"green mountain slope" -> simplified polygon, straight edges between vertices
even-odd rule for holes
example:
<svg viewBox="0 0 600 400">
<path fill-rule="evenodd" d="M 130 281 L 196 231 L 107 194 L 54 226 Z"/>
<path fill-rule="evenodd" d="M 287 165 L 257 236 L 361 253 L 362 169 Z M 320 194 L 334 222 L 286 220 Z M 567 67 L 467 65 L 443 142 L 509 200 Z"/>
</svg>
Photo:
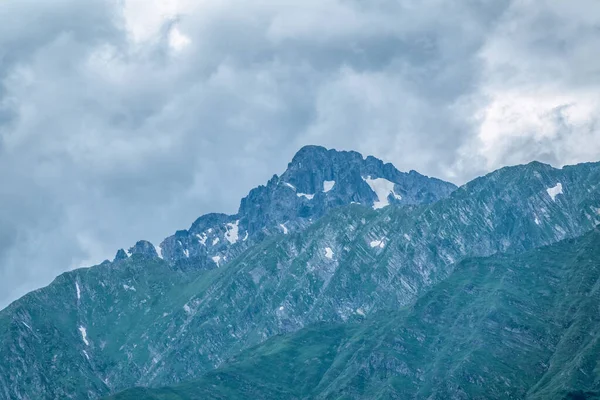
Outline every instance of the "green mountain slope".
<svg viewBox="0 0 600 400">
<path fill-rule="evenodd" d="M 162 386 L 197 378 L 206 372 L 225 364 L 229 359 L 277 334 L 294 332 L 319 321 L 349 324 L 412 304 L 432 286 L 449 277 L 458 261 L 470 256 L 486 256 L 500 252 L 516 253 L 582 234 L 600 222 L 600 164 L 585 164 L 557 169 L 534 162 L 528 165 L 502 169 L 459 188 L 448 198 L 429 205 L 399 207 L 391 206 L 378 210 L 356 205 L 335 209 L 304 230 L 265 238 L 218 269 L 178 268 L 145 251 L 91 268 L 64 273 L 46 288 L 31 293 L 0 312 L 0 359 L 0 392 L 7 398 L 96 398 L 133 386 Z M 562 194 L 555 190 L 559 182 Z"/>
<path fill-rule="evenodd" d="M 111 398 L 116 400 L 139 399 L 299 399 L 303 398 L 358 399 L 394 398 L 437 399 L 537 399 L 594 398 L 600 389 L 599 353 L 600 339 L 600 229 L 595 230 L 581 237 L 513 256 L 500 255 L 462 261 L 447 279 L 433 288 L 413 305 L 395 312 L 379 313 L 361 323 L 343 324 L 316 324 L 289 335 L 274 337 L 258 347 L 249 349 L 222 367 L 195 381 L 164 389 L 132 389 Z"/>
</svg>

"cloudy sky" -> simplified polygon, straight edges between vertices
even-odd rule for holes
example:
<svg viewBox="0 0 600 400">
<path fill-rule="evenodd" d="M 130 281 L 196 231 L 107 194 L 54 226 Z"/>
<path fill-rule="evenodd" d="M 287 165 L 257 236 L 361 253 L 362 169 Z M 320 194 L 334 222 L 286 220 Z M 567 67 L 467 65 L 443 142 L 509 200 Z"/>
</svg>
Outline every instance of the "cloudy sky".
<svg viewBox="0 0 600 400">
<path fill-rule="evenodd" d="M 392 162 L 402 170 L 412 169 L 459 184 L 503 165 L 539 160 L 556 166 L 600 159 L 600 3 L 596 0 L 419 0 L 101 0 L 1 0 L 0 11 L 0 308 L 28 291 L 46 284 L 62 271 L 99 262 L 142 238 L 157 242 L 177 229 L 187 228 L 196 217 L 210 211 L 235 212 L 240 198 L 251 188 L 282 172 L 297 149 L 306 143 L 355 150 Z"/>
</svg>

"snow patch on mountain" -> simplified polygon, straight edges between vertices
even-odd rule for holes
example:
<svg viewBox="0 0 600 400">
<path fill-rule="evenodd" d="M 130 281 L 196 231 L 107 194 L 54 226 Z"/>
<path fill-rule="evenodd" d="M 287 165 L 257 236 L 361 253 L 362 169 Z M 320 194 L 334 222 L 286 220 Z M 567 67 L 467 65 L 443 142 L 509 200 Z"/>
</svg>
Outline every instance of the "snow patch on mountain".
<svg viewBox="0 0 600 400">
<path fill-rule="evenodd" d="M 196 234 L 196 236 L 201 244 L 204 245 L 206 245 L 207 236 L 206 233 L 202 233 L 202 235 L 198 234 Z"/>
<path fill-rule="evenodd" d="M 295 191 L 296 191 L 296 187 L 290 184 L 291 183 L 283 182 L 284 185 L 290 188 Z"/>
<path fill-rule="evenodd" d="M 157 254 L 159 258 L 163 259 L 162 249 L 160 245 L 160 244 L 156 246 L 154 246 Z"/>
<path fill-rule="evenodd" d="M 239 220 L 238 220 L 234 223 L 228 223 L 226 227 L 227 231 L 225 235 L 226 240 L 231 244 L 235 244 L 238 240 L 239 236 Z"/>
<path fill-rule="evenodd" d="M 215 256 L 213 256 L 212 259 L 217 265 L 218 266 L 220 266 L 221 256 L 217 255 Z"/>
<path fill-rule="evenodd" d="M 300 197 L 304 197 L 308 199 L 308 200 L 312 200 L 314 198 L 314 194 L 297 193 L 297 196 Z"/>
<path fill-rule="evenodd" d="M 214 239 L 212 243 L 213 247 L 214 246 L 218 243 L 219 243 L 220 239 L 218 237 Z"/>
<path fill-rule="evenodd" d="M 377 247 L 382 248 L 384 248 L 385 244 L 384 239 L 380 239 L 382 240 L 375 240 L 370 242 L 370 247 L 373 248 Z"/>
<path fill-rule="evenodd" d="M 563 188 L 561 183 L 557 183 L 554 187 L 548 188 L 547 191 L 548 195 L 550 196 L 553 201 L 556 201 L 556 196 L 560 195 L 558 194 L 563 194 Z"/>
<path fill-rule="evenodd" d="M 389 201 L 388 198 L 391 194 L 395 199 L 399 200 L 403 199 L 401 195 L 395 193 L 394 188 L 395 183 L 388 180 L 384 178 L 377 178 L 373 179 L 369 176 L 363 179 L 370 187 L 372 191 L 376 194 L 378 200 L 373 203 L 373 209 L 378 209 L 383 208 L 389 205 Z"/>
<path fill-rule="evenodd" d="M 79 300 L 81 297 L 81 293 L 80 288 L 77 281 L 75 282 L 77 298 Z"/>
<path fill-rule="evenodd" d="M 134 286 L 130 286 L 126 284 L 124 284 L 122 285 L 125 290 L 134 291 L 135 293 L 136 289 Z"/>
<path fill-rule="evenodd" d="M 87 339 L 87 331 L 85 327 L 81 326 L 79 326 L 78 330 L 80 331 L 82 338 L 83 342 L 87 345 L 89 346 L 89 343 Z"/>
<path fill-rule="evenodd" d="M 288 234 L 288 230 L 286 226 L 284 225 L 286 224 L 280 224 L 281 229 L 282 227 L 283 233 L 287 235 Z"/>
<path fill-rule="evenodd" d="M 327 247 L 325 249 L 325 257 L 330 258 L 328 259 L 333 259 L 334 254 L 331 248 Z"/>
<path fill-rule="evenodd" d="M 328 192 L 334 188 L 336 182 L 334 181 L 324 181 L 323 184 L 323 192 L 327 193 Z"/>
</svg>

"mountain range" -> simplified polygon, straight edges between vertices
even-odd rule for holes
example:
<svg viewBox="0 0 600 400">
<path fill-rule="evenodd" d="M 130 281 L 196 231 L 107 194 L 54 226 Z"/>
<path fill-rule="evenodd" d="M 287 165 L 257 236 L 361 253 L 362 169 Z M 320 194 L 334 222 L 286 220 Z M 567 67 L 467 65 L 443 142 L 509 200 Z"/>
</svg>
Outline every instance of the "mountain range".
<svg viewBox="0 0 600 400">
<path fill-rule="evenodd" d="M 600 350 L 600 230 L 596 228 L 583 236 L 516 255 L 496 255 L 486 258 L 469 258 L 457 264 L 450 276 L 409 306 L 393 311 L 378 312 L 364 322 L 315 324 L 288 335 L 278 335 L 231 358 L 226 365 L 208 373 L 199 379 L 172 387 L 159 389 L 131 389 L 113 397 L 117 400 L 148 398 L 154 399 L 259 398 L 266 399 L 337 398 L 396 399 L 426 398 L 431 399 L 495 398 L 500 399 L 599 398 L 591 389 L 598 387 L 598 354 Z"/>
<path fill-rule="evenodd" d="M 178 231 L 156 246 L 144 240 L 99 265 L 63 273 L 47 287 L 29 293 L 0 312 L 0 397 L 8 399 L 93 399 L 117 393 L 114 398 L 187 398 L 342 399 L 593 398 L 599 388 L 600 366 L 597 362 L 598 276 L 600 253 L 600 162 L 555 168 L 538 162 L 500 169 L 459 187 L 412 171 L 405 173 L 373 157 L 307 145 L 296 154 L 283 174 L 254 189 L 242 200 L 237 215 L 207 214 L 197 219 L 188 230 Z"/>
</svg>

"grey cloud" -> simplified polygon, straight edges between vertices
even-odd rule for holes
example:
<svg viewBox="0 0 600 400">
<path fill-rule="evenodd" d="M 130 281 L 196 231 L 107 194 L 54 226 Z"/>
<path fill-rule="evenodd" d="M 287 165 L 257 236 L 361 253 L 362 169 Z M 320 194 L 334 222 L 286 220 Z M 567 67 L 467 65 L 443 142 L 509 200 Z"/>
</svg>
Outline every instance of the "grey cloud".
<svg viewBox="0 0 600 400">
<path fill-rule="evenodd" d="M 544 67 L 535 38 L 550 30 L 548 25 L 521 26 L 542 12 L 524 2 L 450 1 L 429 0 L 421 2 L 380 0 L 370 2 L 329 0 L 275 2 L 258 0 L 251 2 L 209 1 L 190 6 L 164 22 L 155 35 L 140 41 L 133 40 L 120 1 L 96 0 L 83 3 L 71 0 L 42 4 L 34 0 L 0 2 L 0 15 L 8 15 L 9 23 L 0 25 L 0 168 L 3 172 L 0 193 L 0 306 L 33 288 L 47 283 L 62 270 L 96 263 L 143 238 L 156 243 L 175 230 L 187 227 L 197 216 L 210 211 L 235 212 L 240 198 L 251 188 L 266 181 L 274 173 L 281 173 L 299 146 L 313 144 L 356 150 L 383 158 L 406 170 L 412 169 L 460 183 L 490 167 L 490 158 L 497 157 L 499 162 L 519 160 L 508 145 L 493 154 L 483 151 L 480 115 L 494 100 L 485 89 L 512 87 Z M 180 52 L 169 46 L 169 36 L 175 28 L 191 40 Z M 577 85 L 567 59 L 560 68 L 547 73 L 555 79 L 563 70 L 565 86 Z M 578 42 L 577 22 L 544 50 L 552 54 L 556 41 Z M 558 142 L 549 137 L 545 152 L 551 160 L 562 161 L 561 155 L 550 150 Z M 569 50 L 568 58 L 582 59 L 584 50 Z M 545 3 L 542 9 L 553 14 L 554 3 Z M 591 44 L 598 38 L 588 29 L 586 34 Z M 510 75 L 510 84 L 502 85 L 504 75 Z M 578 21 L 578 14 L 565 17 Z M 520 157 L 541 155 L 538 151 Z"/>
<path fill-rule="evenodd" d="M 600 154 L 600 135 L 598 115 L 600 115 L 600 59 L 594 55 L 600 43 L 600 10 L 597 2 L 582 0 L 567 3 L 549 0 L 537 2 L 516 1 L 511 4 L 489 35 L 480 53 L 482 67 L 479 91 L 486 101 L 477 116 L 478 130 L 458 151 L 459 156 L 452 167 L 454 172 L 466 178 L 507 164 L 524 163 L 534 159 L 550 162 L 555 166 L 597 160 Z"/>
</svg>

